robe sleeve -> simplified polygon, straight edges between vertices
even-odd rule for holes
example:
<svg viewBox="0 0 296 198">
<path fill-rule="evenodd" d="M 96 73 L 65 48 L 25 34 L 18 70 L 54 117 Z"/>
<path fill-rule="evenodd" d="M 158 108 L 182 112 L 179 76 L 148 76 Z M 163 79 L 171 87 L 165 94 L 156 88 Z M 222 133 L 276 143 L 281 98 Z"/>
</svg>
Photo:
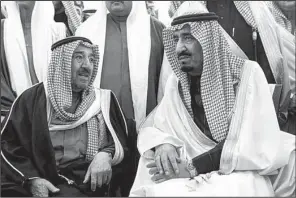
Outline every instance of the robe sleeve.
<svg viewBox="0 0 296 198">
<path fill-rule="evenodd" d="M 222 141 L 216 146 L 212 149 L 192 159 L 192 162 L 198 173 L 199 174 L 203 174 L 218 170 L 219 170 L 220 166 L 220 160 L 223 147 L 224 143 L 224 141 Z"/>
<path fill-rule="evenodd" d="M 126 119 L 122 114 L 120 110 L 120 107 L 118 103 L 115 98 L 114 94 L 112 92 L 111 96 L 110 109 L 110 120 L 113 127 L 122 146 L 124 151 L 124 156 L 126 156 L 128 155 L 127 136 L 128 133 L 127 133 L 125 125 L 126 121 Z M 112 145 L 111 146 L 112 148 Z"/>
<path fill-rule="evenodd" d="M 27 90 L 17 98 L 12 106 L 8 116 L 4 119 L 4 126 L 1 132 L 1 159 L 2 171 L 14 182 L 19 184 L 23 184 L 28 179 L 36 177 L 40 177 L 39 173 L 32 159 L 32 146 L 31 142 L 32 132 L 32 117 L 29 108 L 27 104 L 28 99 L 32 93 Z"/>
<path fill-rule="evenodd" d="M 112 137 L 108 129 L 107 133 L 108 139 L 107 137 L 108 141 L 107 144 L 103 148 L 99 149 L 99 152 L 103 152 L 110 153 L 112 156 L 113 158 L 115 151 L 115 145 Z"/>
</svg>

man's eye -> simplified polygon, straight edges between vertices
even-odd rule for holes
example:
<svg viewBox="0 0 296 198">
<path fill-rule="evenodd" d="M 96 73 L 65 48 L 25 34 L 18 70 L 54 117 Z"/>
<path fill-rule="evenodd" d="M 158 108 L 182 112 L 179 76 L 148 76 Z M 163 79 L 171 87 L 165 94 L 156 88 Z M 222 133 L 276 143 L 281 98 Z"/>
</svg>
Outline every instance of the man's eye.
<svg viewBox="0 0 296 198">
<path fill-rule="evenodd" d="M 174 37 L 173 40 L 176 44 L 177 43 L 179 39 L 178 37 Z"/>
<path fill-rule="evenodd" d="M 82 62 L 83 58 L 82 55 L 76 55 L 75 58 L 79 63 Z"/>
<path fill-rule="evenodd" d="M 95 58 L 94 57 L 90 57 L 89 59 L 90 63 L 94 63 L 95 62 Z"/>
<path fill-rule="evenodd" d="M 187 35 L 184 37 L 186 41 L 191 41 L 192 40 L 192 36 L 191 35 Z"/>
</svg>

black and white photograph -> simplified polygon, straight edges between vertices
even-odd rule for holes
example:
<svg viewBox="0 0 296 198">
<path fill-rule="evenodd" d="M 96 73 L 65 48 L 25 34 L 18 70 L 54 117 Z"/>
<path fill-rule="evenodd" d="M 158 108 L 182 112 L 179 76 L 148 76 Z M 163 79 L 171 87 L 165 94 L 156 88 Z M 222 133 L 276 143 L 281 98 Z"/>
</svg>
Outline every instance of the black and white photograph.
<svg viewBox="0 0 296 198">
<path fill-rule="evenodd" d="M 207 1 L 1 1 L 1 192 L 0 197 L 296 197 L 296 120 L 295 21 L 296 1 L 250 1 L 211 0 Z"/>
</svg>

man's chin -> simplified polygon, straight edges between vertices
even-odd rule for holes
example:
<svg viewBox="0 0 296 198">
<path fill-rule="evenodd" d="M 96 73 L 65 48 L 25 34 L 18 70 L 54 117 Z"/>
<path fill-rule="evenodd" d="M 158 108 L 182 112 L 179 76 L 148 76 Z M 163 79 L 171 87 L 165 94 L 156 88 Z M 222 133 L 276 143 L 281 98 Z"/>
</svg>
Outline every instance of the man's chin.
<svg viewBox="0 0 296 198">
<path fill-rule="evenodd" d="M 80 92 L 86 89 L 87 89 L 89 82 L 88 81 L 86 82 L 81 82 L 74 84 L 72 84 L 72 91 L 76 92 Z"/>
<path fill-rule="evenodd" d="M 124 5 L 120 2 L 114 2 L 113 4 L 112 2 L 111 8 L 113 12 L 122 12 L 124 9 Z"/>
</svg>

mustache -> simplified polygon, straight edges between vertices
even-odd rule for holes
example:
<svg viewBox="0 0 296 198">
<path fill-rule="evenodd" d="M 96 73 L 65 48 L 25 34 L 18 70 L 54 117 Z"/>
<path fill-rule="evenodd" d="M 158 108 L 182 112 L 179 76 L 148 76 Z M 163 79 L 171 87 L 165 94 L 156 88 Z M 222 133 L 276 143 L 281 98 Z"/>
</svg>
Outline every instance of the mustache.
<svg viewBox="0 0 296 198">
<path fill-rule="evenodd" d="M 185 51 L 186 52 L 183 52 L 179 54 L 177 55 L 179 56 L 177 56 L 179 60 L 181 60 L 179 59 L 183 56 L 191 56 L 191 54 L 190 53 Z"/>
<path fill-rule="evenodd" d="M 120 2 L 120 3 L 124 4 L 124 1 L 111 1 L 112 4 L 116 2 Z"/>
<path fill-rule="evenodd" d="M 86 68 L 81 68 L 78 70 L 78 74 L 81 75 L 86 75 L 90 76 L 91 72 L 90 69 Z"/>
</svg>

